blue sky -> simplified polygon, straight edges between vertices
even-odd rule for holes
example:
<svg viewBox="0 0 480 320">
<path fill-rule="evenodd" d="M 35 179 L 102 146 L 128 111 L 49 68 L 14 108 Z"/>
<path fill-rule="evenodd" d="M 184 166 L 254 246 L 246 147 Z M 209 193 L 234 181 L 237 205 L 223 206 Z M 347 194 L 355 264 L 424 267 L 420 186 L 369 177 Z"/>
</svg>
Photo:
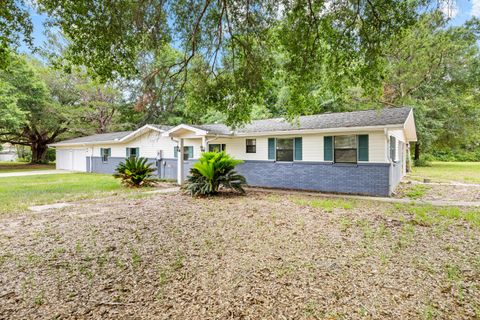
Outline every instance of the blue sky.
<svg viewBox="0 0 480 320">
<path fill-rule="evenodd" d="M 443 11 L 450 16 L 452 19 L 450 23 L 452 25 L 461 25 L 467 20 L 474 16 L 479 17 L 480 19 L 480 0 L 456 0 L 439 0 L 444 2 Z M 46 17 L 35 12 L 32 8 L 30 11 L 34 28 L 33 35 L 34 41 L 34 45 L 38 47 L 42 46 L 45 40 L 44 29 L 43 25 L 46 20 Z M 30 49 L 23 45 L 22 45 L 19 51 L 30 53 Z"/>
</svg>

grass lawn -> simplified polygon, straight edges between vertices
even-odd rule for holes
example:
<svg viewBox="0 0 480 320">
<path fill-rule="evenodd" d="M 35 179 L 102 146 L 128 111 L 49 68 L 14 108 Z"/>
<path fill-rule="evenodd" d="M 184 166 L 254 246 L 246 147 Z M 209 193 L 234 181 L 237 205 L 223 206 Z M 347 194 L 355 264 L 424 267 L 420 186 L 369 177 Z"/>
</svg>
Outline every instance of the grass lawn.
<svg viewBox="0 0 480 320">
<path fill-rule="evenodd" d="M 23 162 L 0 162 L 0 173 L 15 172 L 27 171 L 40 170 L 51 170 L 55 169 L 55 164 L 31 164 Z"/>
<path fill-rule="evenodd" d="M 472 319 L 480 317 L 480 216 L 478 211 L 455 208 L 436 208 L 429 206 L 401 205 L 355 200 L 313 197 L 271 192 L 250 192 L 244 196 L 224 196 L 209 198 L 193 198 L 180 194 L 155 194 L 145 198 L 110 197 L 108 203 L 103 200 L 88 200 L 79 205 L 48 213 L 13 216 L 4 219 L 0 225 L 0 316 L 7 319 L 51 318 L 180 319 Z"/>
<path fill-rule="evenodd" d="M 427 177 L 434 181 L 441 182 L 453 181 L 469 183 L 480 183 L 480 162 L 432 162 L 430 167 L 414 167 L 413 172 L 408 175 L 413 179 L 422 180 Z"/>
<path fill-rule="evenodd" d="M 10 177 L 0 178 L 0 214 L 26 210 L 28 206 L 42 204 L 70 201 L 94 197 L 109 195 L 118 191 L 125 192 L 132 192 L 132 190 L 122 187 L 119 180 L 113 178 L 112 175 L 79 173 L 71 173 L 69 174 L 41 175 L 18 177 Z"/>
</svg>

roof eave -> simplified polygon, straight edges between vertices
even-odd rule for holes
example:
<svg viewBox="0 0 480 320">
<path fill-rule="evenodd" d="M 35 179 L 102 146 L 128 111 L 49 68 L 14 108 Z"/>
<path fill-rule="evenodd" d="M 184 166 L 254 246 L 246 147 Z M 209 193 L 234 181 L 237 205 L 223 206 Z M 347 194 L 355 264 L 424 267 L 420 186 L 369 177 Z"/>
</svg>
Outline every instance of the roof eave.
<svg viewBox="0 0 480 320">
<path fill-rule="evenodd" d="M 361 127 L 340 127 L 336 128 L 314 129 L 295 129 L 291 130 L 271 131 L 248 132 L 242 133 L 234 133 L 233 137 L 257 136 L 280 135 L 308 134 L 323 133 L 327 133 L 350 132 L 361 131 L 382 130 L 386 128 L 390 129 L 395 128 L 402 129 L 404 124 L 393 124 L 391 125 L 363 126 Z"/>
</svg>

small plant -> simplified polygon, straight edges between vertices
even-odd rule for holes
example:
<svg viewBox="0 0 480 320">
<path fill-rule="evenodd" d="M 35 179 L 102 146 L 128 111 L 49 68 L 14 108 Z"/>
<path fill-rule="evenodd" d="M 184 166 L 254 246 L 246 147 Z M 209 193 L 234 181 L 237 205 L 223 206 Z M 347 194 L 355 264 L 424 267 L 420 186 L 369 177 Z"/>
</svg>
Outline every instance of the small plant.
<svg viewBox="0 0 480 320">
<path fill-rule="evenodd" d="M 423 197 L 429 188 L 423 185 L 419 185 L 419 184 L 411 187 L 405 194 L 408 198 L 413 199 L 419 199 Z"/>
<path fill-rule="evenodd" d="M 155 170 L 155 169 L 151 167 L 152 163 L 147 163 L 147 158 L 132 158 L 134 157 L 126 159 L 125 163 L 121 162 L 116 169 L 116 173 L 114 175 L 115 178 L 119 178 L 122 180 L 122 184 L 129 187 L 142 187 L 149 186 L 153 183 L 152 174 Z"/>
<path fill-rule="evenodd" d="M 245 178 L 234 171 L 236 165 L 243 163 L 243 161 L 234 159 L 224 152 L 205 152 L 190 170 L 190 176 L 188 176 L 185 190 L 193 196 L 202 195 L 212 195 L 217 194 L 220 187 L 222 187 L 244 193 L 243 187 L 246 183 Z"/>
</svg>

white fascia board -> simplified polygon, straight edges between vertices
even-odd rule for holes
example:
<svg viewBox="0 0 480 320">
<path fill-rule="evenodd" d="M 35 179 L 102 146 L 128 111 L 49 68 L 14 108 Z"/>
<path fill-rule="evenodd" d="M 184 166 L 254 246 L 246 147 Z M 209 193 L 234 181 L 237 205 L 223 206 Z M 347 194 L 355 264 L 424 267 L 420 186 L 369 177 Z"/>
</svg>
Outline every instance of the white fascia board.
<svg viewBox="0 0 480 320">
<path fill-rule="evenodd" d="M 416 131 L 416 127 L 414 119 L 413 109 L 411 109 L 409 115 L 408 115 L 403 127 L 407 141 L 411 141 L 415 142 L 418 140 Z"/>
<path fill-rule="evenodd" d="M 167 137 L 172 137 L 172 133 L 173 133 L 176 131 L 184 129 L 195 133 L 196 136 L 204 136 L 208 134 L 208 132 L 204 130 L 200 129 L 184 124 L 180 124 L 171 129 L 167 131 L 163 132 L 162 136 Z"/>
<path fill-rule="evenodd" d="M 397 125 L 389 125 L 375 126 L 353 127 L 330 128 L 322 129 L 301 129 L 295 130 L 273 131 L 258 132 L 240 133 L 234 133 L 233 137 L 265 136 L 278 135 L 289 135 L 304 134 L 327 133 L 340 133 L 345 132 L 352 133 L 350 132 L 369 131 L 380 131 L 386 129 L 403 129 L 403 125 L 399 124 Z"/>
<path fill-rule="evenodd" d="M 129 140 L 139 135 L 140 135 L 149 130 L 157 131 L 158 132 L 162 133 L 165 131 L 148 124 L 147 124 L 136 130 L 124 137 L 123 138 L 114 140 L 115 141 L 124 142 Z"/>
</svg>

